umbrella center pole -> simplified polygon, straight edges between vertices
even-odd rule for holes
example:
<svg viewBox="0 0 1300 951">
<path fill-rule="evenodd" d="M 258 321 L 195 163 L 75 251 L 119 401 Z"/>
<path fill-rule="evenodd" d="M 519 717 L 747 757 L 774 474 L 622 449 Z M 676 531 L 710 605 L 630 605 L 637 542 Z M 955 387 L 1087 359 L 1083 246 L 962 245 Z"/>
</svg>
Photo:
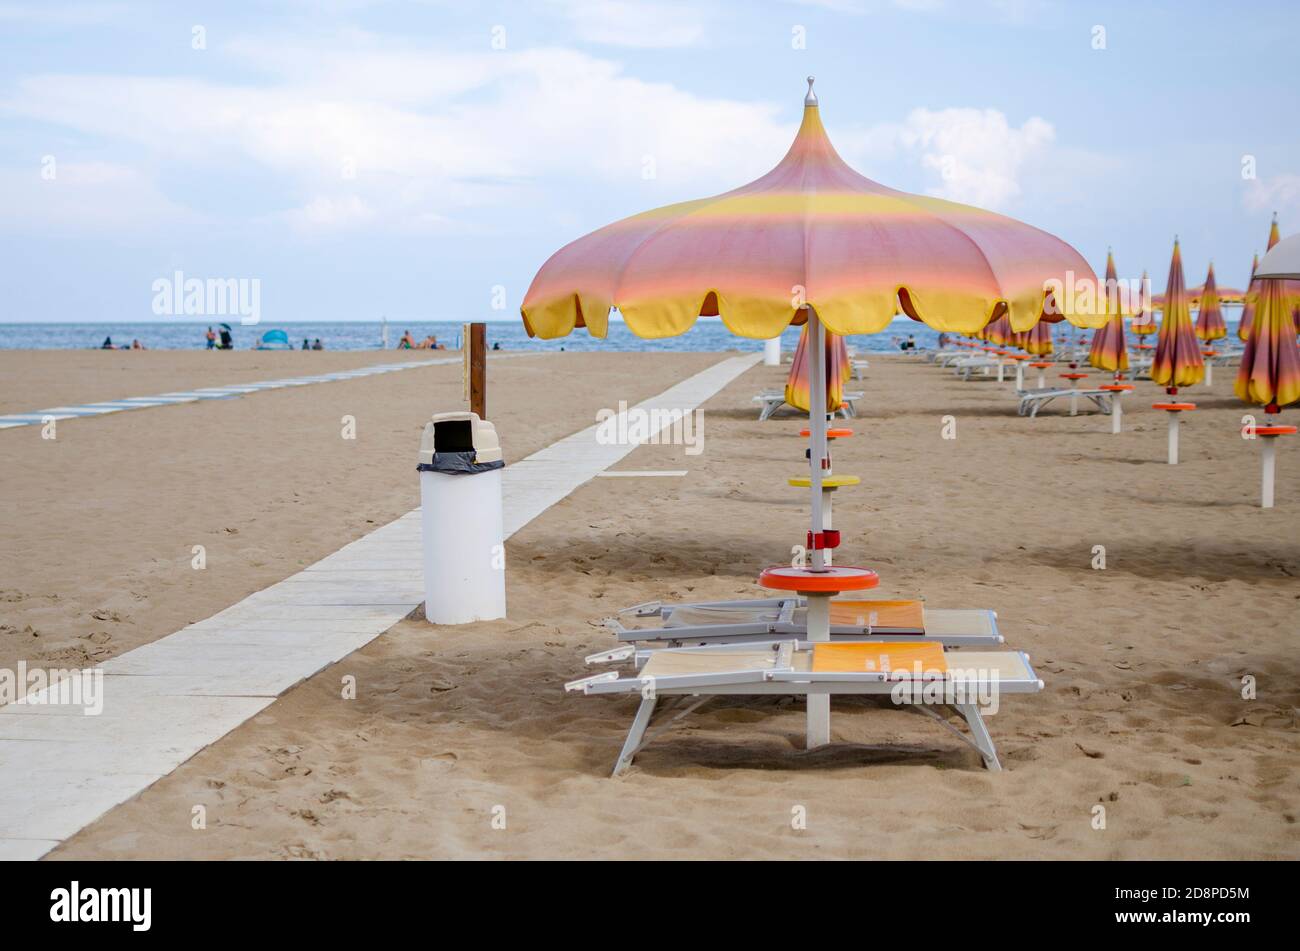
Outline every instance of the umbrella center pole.
<svg viewBox="0 0 1300 951">
<path fill-rule="evenodd" d="M 830 463 L 827 448 L 827 417 L 826 345 L 825 328 L 813 307 L 805 305 L 809 329 L 809 345 L 806 352 L 810 390 L 809 449 L 811 504 L 810 532 L 812 541 L 810 562 L 812 571 L 824 571 L 827 567 L 826 551 L 820 544 L 827 526 L 824 521 L 824 509 L 823 480 Z"/>
</svg>

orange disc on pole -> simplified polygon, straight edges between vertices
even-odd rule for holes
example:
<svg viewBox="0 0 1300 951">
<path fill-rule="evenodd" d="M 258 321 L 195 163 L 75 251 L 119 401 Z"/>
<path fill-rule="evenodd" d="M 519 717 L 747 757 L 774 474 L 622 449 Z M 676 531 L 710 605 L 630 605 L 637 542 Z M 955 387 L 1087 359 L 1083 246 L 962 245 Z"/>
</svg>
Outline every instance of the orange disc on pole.
<svg viewBox="0 0 1300 951">
<path fill-rule="evenodd" d="M 826 433 L 827 439 L 846 438 L 853 435 L 853 430 L 846 428 L 829 428 Z M 799 431 L 800 437 L 809 437 L 811 434 L 809 429 L 805 428 Z"/>
<path fill-rule="evenodd" d="M 1288 425 L 1274 425 L 1270 426 L 1259 426 L 1254 429 L 1255 434 L 1259 436 L 1277 436 L 1293 434 L 1297 434 L 1297 427 Z"/>
<path fill-rule="evenodd" d="M 774 566 L 763 570 L 759 578 L 759 584 L 765 588 L 818 594 L 833 593 L 874 588 L 879 585 L 879 576 L 872 570 L 859 567 L 843 566 L 828 566 L 821 571 L 791 566 Z"/>
<path fill-rule="evenodd" d="M 1191 411 L 1196 409 L 1196 405 L 1191 403 L 1181 402 L 1164 402 L 1152 404 L 1154 409 L 1163 410 L 1169 412 L 1176 412 Z"/>
</svg>

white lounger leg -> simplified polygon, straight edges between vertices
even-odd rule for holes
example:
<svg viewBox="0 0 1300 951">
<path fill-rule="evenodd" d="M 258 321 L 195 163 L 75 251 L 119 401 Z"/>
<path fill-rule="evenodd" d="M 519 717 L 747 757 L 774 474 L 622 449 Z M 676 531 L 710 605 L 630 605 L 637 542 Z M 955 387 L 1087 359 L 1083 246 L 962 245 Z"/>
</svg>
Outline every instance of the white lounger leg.
<svg viewBox="0 0 1300 951">
<path fill-rule="evenodd" d="M 977 705 L 971 704 L 956 704 L 956 709 L 966 720 L 976 747 L 982 755 L 986 768 L 992 771 L 1000 771 L 1001 768 L 994 745 L 983 721 Z"/>
<path fill-rule="evenodd" d="M 631 764 L 634 756 L 640 747 L 657 703 L 657 698 L 643 697 L 630 729 L 626 740 L 612 773 L 616 777 L 626 770 Z"/>
</svg>

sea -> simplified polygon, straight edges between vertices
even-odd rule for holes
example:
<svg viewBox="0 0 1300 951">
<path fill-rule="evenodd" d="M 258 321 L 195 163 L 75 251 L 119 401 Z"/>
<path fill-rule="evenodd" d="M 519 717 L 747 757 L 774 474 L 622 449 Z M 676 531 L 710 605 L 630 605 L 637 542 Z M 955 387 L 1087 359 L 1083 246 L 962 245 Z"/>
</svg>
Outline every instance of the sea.
<svg viewBox="0 0 1300 951">
<path fill-rule="evenodd" d="M 208 322 L 150 322 L 132 323 L 0 323 L 0 349 L 97 349 L 109 338 L 115 346 L 129 347 L 135 339 L 148 349 L 177 350 L 204 349 Z M 611 321 L 607 338 L 597 340 L 581 329 L 562 339 L 547 341 L 529 338 L 520 321 L 487 321 L 488 347 L 509 351 L 691 351 L 760 350 L 763 342 L 733 335 L 719 319 L 700 318 L 689 332 L 676 337 L 650 340 L 637 337 L 621 322 Z M 302 322 L 250 325 L 230 324 L 236 350 L 255 348 L 262 334 L 273 329 L 284 330 L 295 348 L 318 339 L 326 350 L 382 350 L 385 330 L 380 322 Z M 897 351 L 910 336 L 920 349 L 937 345 L 937 331 L 905 318 L 896 321 L 879 334 L 847 337 L 849 344 L 860 351 L 881 352 Z M 450 349 L 460 349 L 463 323 L 454 321 L 388 322 L 386 347 L 393 348 L 406 330 L 417 342 L 432 334 Z M 797 342 L 800 328 L 790 327 L 783 335 L 783 348 L 792 350 Z M 1056 339 L 1060 344 L 1073 339 L 1075 331 L 1063 324 L 1056 329 Z"/>
</svg>

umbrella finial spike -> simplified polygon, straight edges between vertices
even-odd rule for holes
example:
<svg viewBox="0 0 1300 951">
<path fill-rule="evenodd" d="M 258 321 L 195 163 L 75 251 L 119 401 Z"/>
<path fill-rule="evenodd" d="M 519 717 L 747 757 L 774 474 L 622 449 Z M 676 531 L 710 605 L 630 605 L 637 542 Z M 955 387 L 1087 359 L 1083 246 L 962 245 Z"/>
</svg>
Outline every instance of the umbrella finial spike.
<svg viewBox="0 0 1300 951">
<path fill-rule="evenodd" d="M 813 90 L 813 86 L 815 81 L 815 76 L 809 75 L 807 78 L 808 90 L 804 102 L 805 106 L 818 106 L 818 100 L 816 95 Z"/>
</svg>

